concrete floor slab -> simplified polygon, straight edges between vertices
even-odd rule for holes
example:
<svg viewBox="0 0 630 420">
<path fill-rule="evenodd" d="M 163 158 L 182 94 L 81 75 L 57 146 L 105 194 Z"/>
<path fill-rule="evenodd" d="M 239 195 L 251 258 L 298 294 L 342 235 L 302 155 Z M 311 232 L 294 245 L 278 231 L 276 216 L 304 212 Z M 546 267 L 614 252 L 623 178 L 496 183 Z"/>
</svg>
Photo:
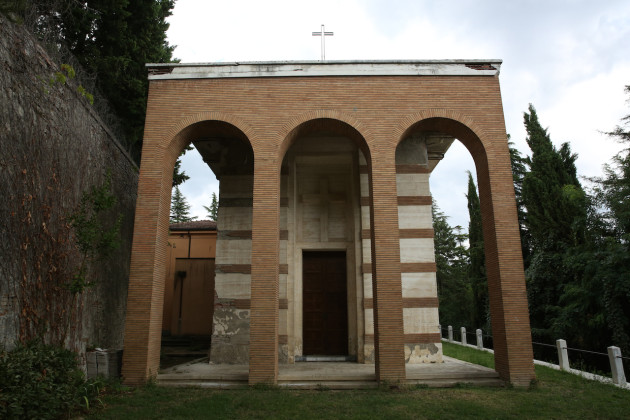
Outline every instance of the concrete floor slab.
<svg viewBox="0 0 630 420">
<path fill-rule="evenodd" d="M 285 387 L 304 389 L 324 386 L 333 389 L 368 388 L 377 386 L 374 365 L 345 362 L 299 362 L 301 363 L 279 365 L 278 385 Z M 454 386 L 459 383 L 468 383 L 485 386 L 499 386 L 504 385 L 495 370 L 444 356 L 444 363 L 412 364 L 406 365 L 406 384 L 420 384 L 432 387 Z M 249 365 L 210 364 L 205 360 L 178 365 L 164 370 L 157 377 L 158 384 L 166 386 L 190 386 L 227 388 L 248 385 Z"/>
</svg>

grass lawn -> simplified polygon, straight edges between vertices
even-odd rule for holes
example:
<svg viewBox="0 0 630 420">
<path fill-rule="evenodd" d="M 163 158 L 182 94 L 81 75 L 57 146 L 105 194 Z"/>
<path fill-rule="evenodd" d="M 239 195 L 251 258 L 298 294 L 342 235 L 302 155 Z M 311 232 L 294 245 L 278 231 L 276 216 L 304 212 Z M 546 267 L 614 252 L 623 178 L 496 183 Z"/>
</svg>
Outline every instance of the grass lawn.
<svg viewBox="0 0 630 420">
<path fill-rule="evenodd" d="M 586 380 L 574 375 L 536 366 L 538 381 L 529 389 L 499 388 L 484 388 L 463 385 L 459 387 L 446 389 L 412 388 L 397 390 L 384 389 L 343 391 L 321 390 L 306 391 L 271 388 L 247 388 L 240 390 L 216 390 L 185 388 L 162 388 L 155 385 L 103 396 L 104 408 L 96 409 L 87 417 L 93 419 L 319 419 L 325 418 L 344 419 L 455 419 L 466 418 L 493 419 L 552 418 L 617 419 L 630 418 L 630 392 L 613 386 Z M 444 351 L 446 355 L 493 368 L 493 355 L 444 342 Z"/>
</svg>

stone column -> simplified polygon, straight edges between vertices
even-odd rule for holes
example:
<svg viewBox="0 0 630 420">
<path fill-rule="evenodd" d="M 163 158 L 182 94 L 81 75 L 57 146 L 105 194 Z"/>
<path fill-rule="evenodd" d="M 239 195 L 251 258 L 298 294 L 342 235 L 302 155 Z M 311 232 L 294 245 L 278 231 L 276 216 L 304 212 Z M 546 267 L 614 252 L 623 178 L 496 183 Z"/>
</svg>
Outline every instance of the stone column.
<svg viewBox="0 0 630 420">
<path fill-rule="evenodd" d="M 219 228 L 216 247 L 215 266 L 215 309 L 213 318 L 212 341 L 209 357 L 211 363 L 247 364 L 249 359 L 250 328 L 251 254 L 251 232 L 247 229 L 251 227 L 252 213 L 252 192 L 253 174 L 231 174 L 221 176 L 220 181 L 219 207 L 217 224 Z"/>
<path fill-rule="evenodd" d="M 249 383 L 276 383 L 278 374 L 278 350 L 279 244 L 280 164 L 274 159 L 266 159 L 256 157 L 254 167 L 251 272 L 251 310 L 249 366 Z"/>
<path fill-rule="evenodd" d="M 427 136 L 417 135 L 401 140 L 396 149 L 396 159 L 397 197 L 399 225 L 401 274 L 403 301 L 404 339 L 405 363 L 429 363 L 442 362 L 442 345 L 438 327 L 439 322 L 434 237 L 432 218 L 432 202 L 429 184 L 430 173 L 427 143 Z"/>
</svg>

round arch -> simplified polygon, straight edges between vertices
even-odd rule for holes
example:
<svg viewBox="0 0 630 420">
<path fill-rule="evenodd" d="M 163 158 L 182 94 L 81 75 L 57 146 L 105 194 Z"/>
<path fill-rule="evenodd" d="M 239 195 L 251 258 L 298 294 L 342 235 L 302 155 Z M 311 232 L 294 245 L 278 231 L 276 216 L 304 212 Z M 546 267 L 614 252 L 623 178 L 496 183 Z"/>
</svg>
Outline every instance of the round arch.
<svg viewBox="0 0 630 420">
<path fill-rule="evenodd" d="M 484 129 L 470 117 L 453 110 L 441 109 L 432 109 L 408 115 L 401 120 L 396 128 L 393 138 L 397 141 L 397 145 L 405 138 L 414 132 L 423 131 L 427 131 L 440 132 L 451 135 L 461 141 L 471 154 L 477 165 L 480 166 L 478 160 L 486 161 L 485 140 L 487 135 Z"/>
<path fill-rule="evenodd" d="M 195 139 L 211 136 L 235 138 L 245 143 L 253 151 L 250 137 L 256 133 L 240 120 L 227 114 L 215 112 L 194 114 L 181 120 L 164 134 L 159 136 L 145 135 L 145 141 L 149 142 L 144 145 L 142 163 L 139 182 L 134 231 L 134 238 L 128 296 L 128 302 L 142 302 L 142 304 L 128 305 L 127 319 L 125 330 L 125 360 L 123 364 L 125 375 L 133 381 L 138 381 L 155 375 L 159 366 L 160 344 L 166 264 L 166 247 L 168 235 L 172 181 L 172 175 L 175 163 L 182 150 Z M 140 361 L 140 363 L 130 363 L 131 359 Z M 148 294 L 151 298 L 145 299 Z"/>
<path fill-rule="evenodd" d="M 255 130 L 235 116 L 220 112 L 202 112 L 182 119 L 163 135 L 159 143 L 164 145 L 165 155 L 164 168 L 172 170 L 176 160 L 184 149 L 187 146 L 196 138 L 202 137 L 210 132 L 214 134 L 235 136 L 247 143 L 254 153 L 253 140 L 256 136 Z"/>
<path fill-rule="evenodd" d="M 437 109 L 414 114 L 402 119 L 397 129 L 398 143 L 415 132 L 435 132 L 447 134 L 460 141 L 470 153 L 475 163 L 481 208 L 491 319 L 494 341 L 496 370 L 503 379 L 514 381 L 527 381 L 533 376 L 531 367 L 527 361 L 531 359 L 531 340 L 528 334 L 519 334 L 520 331 L 529 331 L 525 285 L 518 233 L 518 227 L 507 136 L 502 132 L 487 132 L 471 118 L 454 111 Z M 509 353 L 517 348 L 528 356 L 518 360 Z"/>
<path fill-rule="evenodd" d="M 331 129 L 347 136 L 356 143 L 363 153 L 369 165 L 371 153 L 367 140 L 371 135 L 370 130 L 354 117 L 345 113 L 333 110 L 318 110 L 298 115 L 290 119 L 283 127 L 279 134 L 281 141 L 278 152 L 279 161 L 281 161 L 290 147 L 300 135 L 319 129 Z"/>
</svg>

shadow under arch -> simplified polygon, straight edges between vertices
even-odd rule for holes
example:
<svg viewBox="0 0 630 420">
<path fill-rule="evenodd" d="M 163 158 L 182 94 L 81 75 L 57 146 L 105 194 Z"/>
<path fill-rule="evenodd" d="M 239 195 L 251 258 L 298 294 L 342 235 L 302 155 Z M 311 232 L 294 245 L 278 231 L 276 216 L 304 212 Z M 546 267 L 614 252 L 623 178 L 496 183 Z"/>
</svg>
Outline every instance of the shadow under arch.
<svg viewBox="0 0 630 420">
<path fill-rule="evenodd" d="M 253 132 L 250 128 L 239 121 L 222 115 L 212 115 L 213 113 L 200 114 L 195 118 L 187 118 L 181 122 L 170 132 L 164 138 L 167 143 L 165 158 L 165 170 L 172 170 L 177 159 L 187 146 L 193 143 L 211 138 L 217 138 L 225 140 L 223 141 L 236 140 L 242 142 L 251 152 L 253 165 L 253 149 L 251 139 Z"/>
<path fill-rule="evenodd" d="M 478 128 L 472 120 L 466 117 L 460 116 L 456 120 L 455 115 L 445 116 L 427 116 L 417 115 L 421 119 L 409 125 L 401 134 L 398 138 L 398 145 L 403 140 L 419 132 L 430 132 L 446 134 L 460 141 L 469 151 L 478 168 L 481 163 L 487 161 L 485 147 L 482 139 L 485 137 L 484 131 Z"/>
<path fill-rule="evenodd" d="M 489 134 L 480 129 L 472 119 L 449 111 L 444 111 L 426 115 L 416 115 L 405 120 L 406 128 L 401 127 L 398 143 L 418 133 L 444 134 L 460 141 L 470 153 L 475 163 L 481 208 L 483 233 L 491 320 L 494 342 L 495 368 L 501 377 L 514 383 L 527 382 L 533 377 L 533 371 L 531 367 L 532 351 L 523 266 L 507 135 L 497 133 Z"/>
<path fill-rule="evenodd" d="M 313 111 L 294 118 L 286 124 L 280 135 L 282 139 L 278 152 L 279 160 L 281 162 L 288 150 L 298 137 L 305 136 L 315 132 L 332 133 L 346 137 L 350 139 L 357 145 L 364 155 L 369 167 L 371 153 L 366 139 L 370 137 L 370 132 L 358 121 L 354 118 L 337 111 Z"/>
</svg>

